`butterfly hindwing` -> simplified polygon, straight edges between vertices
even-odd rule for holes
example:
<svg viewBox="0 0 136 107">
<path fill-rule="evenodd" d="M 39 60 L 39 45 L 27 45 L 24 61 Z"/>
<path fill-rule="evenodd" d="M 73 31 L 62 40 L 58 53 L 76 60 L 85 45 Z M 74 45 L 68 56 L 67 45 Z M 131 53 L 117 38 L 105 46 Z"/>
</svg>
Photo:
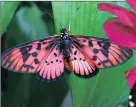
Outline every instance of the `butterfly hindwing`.
<svg viewBox="0 0 136 107">
<path fill-rule="evenodd" d="M 73 39 L 74 43 L 75 43 L 81 47 L 81 49 L 80 50 L 88 56 L 97 67 L 97 68 L 101 69 L 113 67 L 121 64 L 128 60 L 132 55 L 132 51 L 131 49 L 127 49 L 120 46 L 116 44 L 115 44 L 107 39 L 101 38 L 92 37 L 86 36 L 81 36 L 71 35 L 73 36 L 69 36 Z"/>
<path fill-rule="evenodd" d="M 45 57 L 44 58 L 41 62 L 37 68 L 37 71 L 39 71 L 38 78 L 39 79 L 43 82 L 51 82 L 55 80 L 56 80 L 56 78 L 60 77 L 60 76 L 64 71 L 64 67 L 63 54 L 58 52 L 60 51 L 56 49 L 56 46 L 51 52 L 50 54 Z"/>
<path fill-rule="evenodd" d="M 35 73 L 39 72 L 39 75 L 45 79 L 49 80 L 52 79 L 56 79 L 63 71 L 63 63 L 60 64 L 56 62 L 57 63 L 51 64 L 53 65 L 54 66 L 52 70 L 49 70 L 50 67 L 46 66 L 46 68 L 44 63 L 43 65 L 43 61 L 45 63 L 46 60 L 51 62 L 52 63 L 52 59 L 53 60 L 55 61 L 58 57 L 58 59 L 62 59 L 62 55 L 60 53 L 60 56 L 58 52 L 56 49 L 55 51 L 58 38 L 58 36 L 52 36 L 54 37 L 45 38 L 40 40 L 36 40 L 31 42 L 26 43 L 16 46 L 11 49 L 8 50 L 3 53 L 1 58 L 2 60 L 2 66 L 7 69 L 16 72 L 31 73 Z M 54 51 L 55 55 L 58 54 L 58 56 L 56 57 L 52 55 Z M 45 71 L 48 72 L 46 77 L 45 72 Z M 58 64 L 58 66 L 55 65 Z M 55 73 L 57 74 L 54 74 Z"/>
<path fill-rule="evenodd" d="M 74 71 L 75 74 L 80 77 L 86 78 L 91 77 L 97 74 L 98 72 L 98 70 L 94 64 L 86 55 L 81 52 L 80 51 L 80 47 L 79 47 L 74 44 L 72 44 L 72 48 L 70 54 L 70 61 L 67 63 L 65 63 L 65 67 L 70 70 Z"/>
</svg>

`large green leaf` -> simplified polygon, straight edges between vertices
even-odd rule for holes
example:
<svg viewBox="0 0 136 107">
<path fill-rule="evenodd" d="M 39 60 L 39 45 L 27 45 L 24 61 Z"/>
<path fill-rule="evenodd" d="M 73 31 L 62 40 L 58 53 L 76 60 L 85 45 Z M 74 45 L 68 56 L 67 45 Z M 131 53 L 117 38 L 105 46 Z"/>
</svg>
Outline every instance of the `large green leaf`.
<svg viewBox="0 0 136 107">
<path fill-rule="evenodd" d="M 5 31 L 7 28 L 7 27 L 11 21 L 14 15 L 19 4 L 19 2 L 1 2 L 1 15 L 0 28 L 0 35 L 2 35 Z"/>
<path fill-rule="evenodd" d="M 100 73 L 96 76 L 89 79 L 83 79 L 76 76 L 72 73 L 68 76 L 67 77 L 70 89 L 72 95 L 73 107 L 114 107 L 120 103 L 124 102 L 128 98 L 129 90 L 125 77 L 124 72 L 129 69 L 134 65 L 134 56 L 133 58 L 124 64 L 113 68 L 104 70 L 100 70 Z M 103 28 L 103 24 L 108 18 L 112 17 L 112 14 L 98 11 L 97 6 L 98 2 L 52 2 L 53 6 L 54 18 L 60 22 L 60 23 L 68 28 L 68 25 L 71 19 L 72 18 L 73 18 L 73 21 L 71 25 L 71 29 L 70 34 L 80 34 L 93 36 L 106 38 L 106 36 L 104 33 Z M 124 2 L 114 2 L 114 4 L 118 4 L 123 6 L 126 7 L 130 7 Z M 59 33 L 61 26 L 55 21 L 56 28 L 56 32 Z M 76 18 L 71 16 L 74 14 L 78 7 L 80 7 L 80 9 L 76 14 Z"/>
</svg>

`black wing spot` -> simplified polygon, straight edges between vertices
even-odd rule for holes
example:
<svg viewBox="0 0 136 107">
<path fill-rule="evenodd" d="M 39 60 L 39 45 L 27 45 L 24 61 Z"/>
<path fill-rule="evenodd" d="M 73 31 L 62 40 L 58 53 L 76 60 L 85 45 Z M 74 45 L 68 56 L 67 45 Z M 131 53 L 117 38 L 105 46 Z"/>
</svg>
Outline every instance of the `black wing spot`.
<svg viewBox="0 0 136 107">
<path fill-rule="evenodd" d="M 41 43 L 38 43 L 37 48 L 35 49 L 40 50 L 41 48 Z"/>
<path fill-rule="evenodd" d="M 30 51 L 32 49 L 32 45 L 28 45 L 30 46 L 27 46 L 27 51 Z"/>
<path fill-rule="evenodd" d="M 46 42 L 42 42 L 42 44 L 46 44 Z"/>
<path fill-rule="evenodd" d="M 29 69 L 29 68 L 34 69 L 34 67 L 30 65 L 24 64 L 22 67 Z"/>
<path fill-rule="evenodd" d="M 55 61 L 58 62 L 58 59 Z"/>
<path fill-rule="evenodd" d="M 46 60 L 45 63 L 48 63 Z"/>
<path fill-rule="evenodd" d="M 81 47 L 82 48 L 85 46 L 82 44 Z"/>
<path fill-rule="evenodd" d="M 55 53 L 54 52 L 54 56 L 57 57 L 57 54 Z"/>
<path fill-rule="evenodd" d="M 101 41 L 97 41 L 98 45 L 101 47 L 102 46 L 102 42 Z"/>
<path fill-rule="evenodd" d="M 20 48 L 20 52 L 23 54 L 29 52 L 32 48 L 31 44 L 30 46 L 25 46 L 27 47 Z"/>
<path fill-rule="evenodd" d="M 61 59 L 60 62 L 61 63 L 62 63 Z"/>
<path fill-rule="evenodd" d="M 108 63 L 110 61 L 108 60 L 104 60 L 103 63 Z"/>
<path fill-rule="evenodd" d="M 38 56 L 37 55 L 37 52 L 33 52 L 32 55 L 34 57 Z"/>
<path fill-rule="evenodd" d="M 103 49 L 105 50 L 101 50 L 102 54 L 106 57 L 108 57 L 109 56 L 108 51 L 109 50 Z"/>
<path fill-rule="evenodd" d="M 110 43 L 109 42 L 105 42 L 103 46 L 104 49 L 108 50 L 110 46 Z"/>
<path fill-rule="evenodd" d="M 30 53 L 26 53 L 26 54 L 22 56 L 23 60 L 23 62 L 25 62 L 31 54 Z"/>
<path fill-rule="evenodd" d="M 53 61 L 50 62 L 53 63 Z"/>
<path fill-rule="evenodd" d="M 75 60 L 78 58 L 74 57 L 74 61 Z"/>
<path fill-rule="evenodd" d="M 83 61 L 86 61 L 84 58 Z"/>
<path fill-rule="evenodd" d="M 97 60 L 97 56 L 93 56 L 92 59 L 92 60 L 96 61 Z"/>
<path fill-rule="evenodd" d="M 86 42 L 85 38 L 83 41 L 84 42 Z"/>
<path fill-rule="evenodd" d="M 90 39 L 89 44 L 90 45 L 88 46 L 93 47 L 92 41 Z"/>
<path fill-rule="evenodd" d="M 100 51 L 98 49 L 94 48 L 93 51 L 94 54 L 96 54 Z"/>
<path fill-rule="evenodd" d="M 82 58 L 79 59 L 82 60 Z"/>
<path fill-rule="evenodd" d="M 31 69 L 34 69 L 33 65 L 32 67 L 31 65 Z"/>
<path fill-rule="evenodd" d="M 28 52 L 26 48 L 20 48 L 20 51 L 23 55 L 23 53 Z"/>
<path fill-rule="evenodd" d="M 75 56 L 77 53 L 77 49 L 74 53 Z"/>
<path fill-rule="evenodd" d="M 49 63 L 46 64 L 49 65 Z"/>
<path fill-rule="evenodd" d="M 30 68 L 30 65 L 28 65 L 24 64 L 23 67 L 26 68 Z"/>
<path fill-rule="evenodd" d="M 101 65 L 100 61 L 97 65 L 101 66 L 99 65 Z"/>
<path fill-rule="evenodd" d="M 34 63 L 36 64 L 40 64 L 39 63 L 38 59 L 34 59 Z"/>
</svg>

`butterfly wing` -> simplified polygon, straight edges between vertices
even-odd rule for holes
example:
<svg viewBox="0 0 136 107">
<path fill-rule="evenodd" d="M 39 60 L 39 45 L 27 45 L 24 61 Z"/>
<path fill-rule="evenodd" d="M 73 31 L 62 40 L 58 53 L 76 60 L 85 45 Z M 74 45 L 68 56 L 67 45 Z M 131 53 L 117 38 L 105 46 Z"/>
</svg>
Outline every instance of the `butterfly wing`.
<svg viewBox="0 0 136 107">
<path fill-rule="evenodd" d="M 64 67 L 63 54 L 59 52 L 59 51 L 56 46 L 55 47 L 48 56 L 44 57 L 43 59 L 37 68 L 37 71 L 39 71 L 38 78 L 40 80 L 43 82 L 51 82 L 56 80 L 56 78 L 59 78 L 64 71 Z"/>
<path fill-rule="evenodd" d="M 58 40 L 58 36 L 54 36 L 52 37 L 46 38 L 26 43 L 16 46 L 11 49 L 8 50 L 3 53 L 1 58 L 2 62 L 2 66 L 7 69 L 15 72 L 32 73 L 38 73 L 43 79 L 48 80 L 53 80 L 60 76 L 60 75 L 63 71 L 63 63 L 57 66 L 56 67 L 57 61 L 55 64 L 55 61 L 52 63 L 52 60 L 55 60 L 57 59 L 57 58 L 61 60 L 62 59 L 62 55 L 60 53 L 57 57 L 53 56 L 53 53 L 57 53 L 55 55 L 59 53 L 56 49 L 57 44 L 56 46 Z M 55 67 L 51 70 L 49 66 L 50 66 L 52 65 Z M 45 64 L 46 60 L 49 63 Z M 52 64 L 49 64 L 50 62 L 50 60 Z M 51 61 L 51 57 L 52 59 Z"/>
<path fill-rule="evenodd" d="M 88 58 L 90 57 L 88 57 L 84 54 L 81 52 L 80 53 L 80 48 L 74 44 L 72 44 L 72 48 L 70 54 L 70 60 L 67 62 L 65 62 L 65 66 L 68 70 L 73 71 L 74 71 L 75 75 L 79 76 L 80 77 L 86 78 L 91 77 L 97 74 L 98 72 L 98 70 L 94 63 Z"/>
<path fill-rule="evenodd" d="M 86 54 L 86 55 L 97 67 L 97 68 L 101 69 L 113 67 L 124 63 L 125 62 L 129 59 L 131 58 L 132 54 L 133 54 L 131 49 L 127 49 L 120 46 L 116 44 L 115 44 L 107 39 L 94 37 L 85 36 L 71 35 L 70 37 L 72 38 L 73 42 L 74 43 L 80 47 L 79 49 L 82 53 Z"/>
</svg>

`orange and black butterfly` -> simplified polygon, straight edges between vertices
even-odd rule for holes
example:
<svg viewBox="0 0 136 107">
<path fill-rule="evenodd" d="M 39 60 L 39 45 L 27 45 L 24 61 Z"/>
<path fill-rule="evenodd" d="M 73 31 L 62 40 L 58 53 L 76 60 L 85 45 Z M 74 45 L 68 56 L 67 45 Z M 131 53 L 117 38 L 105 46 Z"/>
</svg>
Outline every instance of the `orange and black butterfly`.
<svg viewBox="0 0 136 107">
<path fill-rule="evenodd" d="M 66 67 L 69 71 L 73 71 L 76 75 L 80 77 L 87 78 L 91 77 L 97 74 L 100 69 L 110 68 L 124 63 L 126 61 L 132 56 L 132 50 L 124 48 L 112 42 L 107 39 L 94 37 L 79 35 L 68 35 L 68 32 L 65 27 L 62 27 L 60 31 L 60 36 L 57 35 L 26 43 L 16 46 L 8 50 L 3 53 L 1 58 L 2 62 L 2 67 L 15 72 L 28 73 L 37 73 L 40 80 L 44 82 L 50 82 L 55 80 L 63 74 L 64 70 Z"/>
</svg>

